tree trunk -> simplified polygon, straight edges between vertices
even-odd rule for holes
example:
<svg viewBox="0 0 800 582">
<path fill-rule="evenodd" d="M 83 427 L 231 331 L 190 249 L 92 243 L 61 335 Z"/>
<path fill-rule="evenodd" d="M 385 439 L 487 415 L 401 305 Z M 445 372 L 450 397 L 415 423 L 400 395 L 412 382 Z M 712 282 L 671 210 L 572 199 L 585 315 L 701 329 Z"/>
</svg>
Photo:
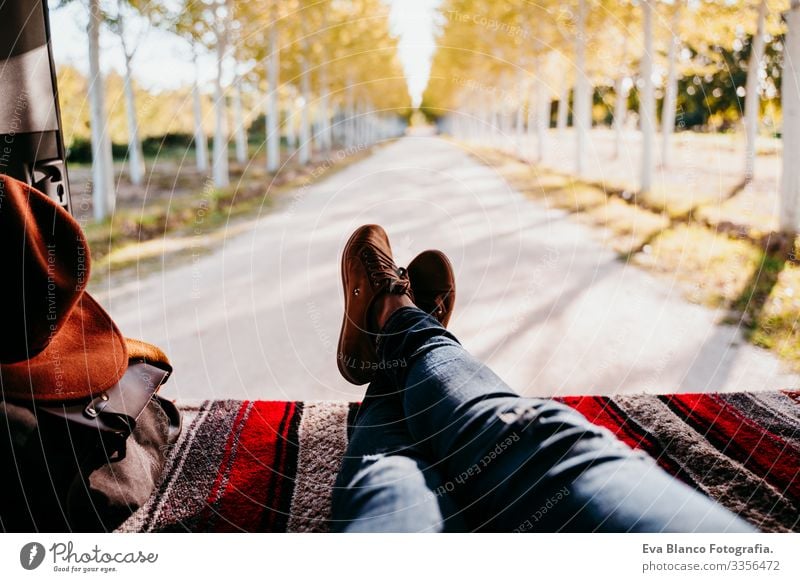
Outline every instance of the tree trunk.
<svg viewBox="0 0 800 582">
<path fill-rule="evenodd" d="M 562 91 L 558 101 L 556 127 L 559 135 L 562 137 L 568 125 L 569 109 L 569 101 L 571 90 L 570 84 L 565 80 L 562 87 Z"/>
<path fill-rule="evenodd" d="M 781 101 L 783 117 L 782 138 L 783 143 L 781 189 L 781 204 L 780 225 L 782 230 L 796 234 L 800 221 L 799 205 L 800 201 L 800 166 L 797 162 L 797 156 L 800 149 L 800 0 L 792 0 L 789 9 L 785 14 L 786 18 L 787 31 L 784 43 L 784 62 L 782 71 L 781 94 Z"/>
<path fill-rule="evenodd" d="M 579 0 L 578 5 L 575 51 L 576 55 L 576 78 L 574 102 L 573 124 L 576 134 L 575 173 L 580 177 L 584 172 L 586 151 L 588 138 L 588 132 L 591 122 L 591 97 L 589 81 L 586 71 L 586 0 Z"/>
<path fill-rule="evenodd" d="M 623 73 L 626 69 L 626 64 L 629 57 L 628 52 L 629 38 L 626 34 L 621 46 L 620 61 L 619 66 L 620 74 L 615 80 L 614 86 L 615 100 L 613 118 L 613 127 L 615 136 L 614 153 L 614 159 L 618 159 L 622 152 L 624 141 L 624 132 L 627 119 L 627 113 L 629 90 L 625 83 L 627 76 Z"/>
<path fill-rule="evenodd" d="M 320 93 L 318 117 L 319 119 L 319 137 L 322 148 L 325 153 L 330 153 L 333 140 L 329 112 L 329 93 L 327 79 L 326 65 L 323 62 L 320 69 Z"/>
<path fill-rule="evenodd" d="M 332 145 L 341 143 L 342 139 L 341 128 L 341 111 L 339 102 L 336 99 L 331 102 L 333 103 L 331 119 L 331 141 Z"/>
<path fill-rule="evenodd" d="M 501 115 L 501 129 L 502 134 L 501 149 L 507 153 L 511 153 L 514 151 L 513 144 L 513 126 L 514 114 L 513 110 L 508 109 L 504 109 Z"/>
<path fill-rule="evenodd" d="M 195 80 L 193 86 L 193 105 L 194 127 L 194 137 L 196 157 L 196 164 L 198 171 L 206 173 L 208 169 L 208 145 L 203 123 L 203 119 L 201 95 L 199 85 L 198 73 L 196 72 Z M 195 54 L 195 63 L 197 71 L 197 59 Z"/>
<path fill-rule="evenodd" d="M 536 79 L 536 86 L 535 105 L 537 110 L 536 117 L 536 123 L 537 161 L 541 163 L 545 158 L 547 146 L 547 139 L 550 122 L 550 100 L 546 82 L 543 75 L 539 74 Z"/>
<path fill-rule="evenodd" d="M 668 50 L 668 68 L 665 91 L 662 108 L 662 146 L 661 150 L 662 158 L 662 166 L 667 169 L 670 165 L 671 143 L 675 127 L 677 96 L 677 63 L 680 40 L 679 30 L 681 13 L 681 4 L 679 0 L 674 7 L 671 25 L 671 39 Z"/>
<path fill-rule="evenodd" d="M 319 90 L 319 97 L 317 117 L 319 125 L 317 137 L 322 149 L 326 155 L 330 153 L 333 144 L 330 114 L 330 99 L 328 81 L 328 66 L 327 59 L 322 58 L 319 63 L 319 74 L 318 78 Z M 323 5 L 321 15 L 321 21 L 320 30 L 322 34 L 327 34 L 328 28 L 328 12 Z"/>
<path fill-rule="evenodd" d="M 326 153 L 330 153 L 332 146 L 332 131 L 329 112 L 330 105 L 327 69 L 327 65 L 324 61 L 320 64 L 319 81 L 320 86 L 319 113 L 318 117 L 320 124 L 320 141 L 322 148 Z"/>
<path fill-rule="evenodd" d="M 480 131 L 478 137 L 485 144 L 491 144 L 493 125 L 493 116 L 492 112 L 493 102 L 488 96 L 483 96 L 481 100 L 481 106 L 480 110 L 481 114 L 480 122 Z"/>
<path fill-rule="evenodd" d="M 494 115 L 493 127 L 494 133 L 492 143 L 492 147 L 494 147 L 502 150 L 505 142 L 504 127 L 504 117 L 505 117 L 502 104 L 496 108 Z"/>
<path fill-rule="evenodd" d="M 89 23 L 88 27 L 89 47 L 90 89 L 89 87 L 92 145 L 92 193 L 94 218 L 99 221 L 105 219 L 114 209 L 115 199 L 113 165 L 110 139 L 107 130 L 104 88 L 104 78 L 100 68 L 99 55 L 100 49 L 99 45 L 100 29 L 103 18 L 99 0 L 89 0 Z"/>
<path fill-rule="evenodd" d="M 364 117 L 364 142 L 369 148 L 373 143 L 373 133 L 374 127 L 373 110 L 371 102 L 367 98 L 364 105 L 365 116 Z"/>
<path fill-rule="evenodd" d="M 520 71 L 517 90 L 518 88 L 517 102 L 515 114 L 515 134 L 516 150 L 517 156 L 521 158 L 524 157 L 525 152 L 524 143 L 524 121 L 525 85 L 523 75 Z"/>
<path fill-rule="evenodd" d="M 290 156 L 294 156 L 297 151 L 296 113 L 295 110 L 296 104 L 294 87 L 289 95 L 291 95 L 286 113 L 286 133 L 287 145 L 290 151 Z"/>
<path fill-rule="evenodd" d="M 213 144 L 213 162 L 212 173 L 215 186 L 219 188 L 227 187 L 230 183 L 228 159 L 228 139 L 226 99 L 222 84 L 225 53 L 227 49 L 227 22 L 218 23 L 217 36 L 217 75 L 215 81 L 214 103 L 215 109 L 215 130 Z"/>
<path fill-rule="evenodd" d="M 614 158 L 617 159 L 621 155 L 624 137 L 624 130 L 627 114 L 627 109 L 628 93 L 625 87 L 625 77 L 620 77 L 615 80 L 614 88 L 615 94 L 615 99 L 613 119 L 613 124 L 615 135 L 615 145 Z"/>
<path fill-rule="evenodd" d="M 530 145 L 534 143 L 536 136 L 537 121 L 536 117 L 537 113 L 537 103 L 536 99 L 538 87 L 538 81 L 537 79 L 536 84 L 528 94 L 527 130 L 527 142 L 529 146 L 526 150 L 530 153 L 529 158 L 533 157 Z"/>
<path fill-rule="evenodd" d="M 301 85 L 302 100 L 300 136 L 299 157 L 299 162 L 302 166 L 308 164 L 311 158 L 311 138 L 310 101 L 310 67 L 307 57 L 304 55 L 302 62 Z"/>
<path fill-rule="evenodd" d="M 132 61 L 133 55 L 125 38 L 124 13 L 120 2 L 118 2 L 118 15 L 117 20 L 118 32 L 124 55 L 124 92 L 128 134 L 128 159 L 130 179 L 134 185 L 141 185 L 145 173 L 144 158 L 139 132 L 132 75 Z"/>
<path fill-rule="evenodd" d="M 764 50 L 764 31 L 767 8 L 767 0 L 760 0 L 758 7 L 757 24 L 756 31 L 753 37 L 751 47 L 751 53 L 748 65 L 746 84 L 744 119 L 746 138 L 745 169 L 744 180 L 749 183 L 754 178 L 755 161 L 757 153 L 756 146 L 758 131 L 760 103 L 759 86 L 759 76 Z"/>
<path fill-rule="evenodd" d="M 269 37 L 269 54 L 266 62 L 268 89 L 266 108 L 267 155 L 267 172 L 274 173 L 278 171 L 280 162 L 279 95 L 278 91 L 280 63 L 280 51 L 278 43 L 278 28 L 273 15 L 273 22 L 270 28 Z"/>
<path fill-rule="evenodd" d="M 355 142 L 355 98 L 352 78 L 348 79 L 348 83 L 346 91 L 345 118 L 343 122 L 344 126 L 344 143 L 346 147 L 350 148 L 354 146 Z"/>
<path fill-rule="evenodd" d="M 360 145 L 366 146 L 366 132 L 367 110 L 365 101 L 362 100 L 360 104 L 357 105 L 357 143 Z"/>
<path fill-rule="evenodd" d="M 653 168 L 653 144 L 655 135 L 655 111 L 654 86 L 652 77 L 653 55 L 653 13 L 652 0 L 642 0 L 644 38 L 644 50 L 641 63 L 641 76 L 643 83 L 640 99 L 640 127 L 642 135 L 642 146 L 641 151 L 642 158 L 640 191 L 644 193 L 649 192 L 652 186 Z"/>
<path fill-rule="evenodd" d="M 128 133 L 128 155 L 129 169 L 131 182 L 135 185 L 140 185 L 143 181 L 145 170 L 143 151 L 141 142 L 139 132 L 130 62 L 130 57 L 126 56 L 125 61 L 124 88 Z"/>
<path fill-rule="evenodd" d="M 370 142 L 370 137 L 371 119 L 372 113 L 371 106 L 368 99 L 366 97 L 363 104 L 363 113 L 362 120 L 363 118 L 362 132 L 363 130 L 362 138 L 362 142 L 367 146 L 371 145 Z"/>
<path fill-rule="evenodd" d="M 235 133 L 235 149 L 237 162 L 244 165 L 247 161 L 247 136 L 246 129 L 244 125 L 244 120 L 241 87 L 241 78 L 235 79 L 235 88 L 233 98 Z"/>
<path fill-rule="evenodd" d="M 359 146 L 363 145 L 363 111 L 360 99 L 357 98 L 354 104 L 353 127 L 353 144 Z"/>
</svg>

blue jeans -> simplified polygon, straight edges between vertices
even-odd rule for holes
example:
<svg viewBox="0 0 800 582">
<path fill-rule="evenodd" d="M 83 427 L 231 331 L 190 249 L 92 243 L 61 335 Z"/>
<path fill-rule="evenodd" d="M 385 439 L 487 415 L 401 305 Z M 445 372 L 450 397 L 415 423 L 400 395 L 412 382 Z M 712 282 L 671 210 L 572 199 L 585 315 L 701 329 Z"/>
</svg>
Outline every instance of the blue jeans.
<svg viewBox="0 0 800 582">
<path fill-rule="evenodd" d="M 378 339 L 377 374 L 359 408 L 333 496 L 333 528 L 338 531 L 389 532 L 454 531 L 751 532 L 756 530 L 740 518 L 666 473 L 648 455 L 630 449 L 606 429 L 594 425 L 566 405 L 546 399 L 519 397 L 493 372 L 466 352 L 451 333 L 422 311 L 408 306 L 393 313 Z"/>
</svg>

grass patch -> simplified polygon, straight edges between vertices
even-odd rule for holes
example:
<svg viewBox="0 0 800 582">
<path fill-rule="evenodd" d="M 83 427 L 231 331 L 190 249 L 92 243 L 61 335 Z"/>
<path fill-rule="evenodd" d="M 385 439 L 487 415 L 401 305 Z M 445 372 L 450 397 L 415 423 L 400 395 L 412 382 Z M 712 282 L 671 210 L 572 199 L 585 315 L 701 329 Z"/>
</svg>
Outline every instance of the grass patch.
<svg viewBox="0 0 800 582">
<path fill-rule="evenodd" d="M 738 301 L 738 306 L 743 312 L 742 320 L 748 339 L 753 343 L 778 353 L 782 358 L 794 363 L 797 369 L 800 361 L 800 268 L 793 264 L 783 264 L 773 258 L 767 258 L 764 262 L 761 272 Z"/>
<path fill-rule="evenodd" d="M 732 239 L 701 226 L 687 223 L 675 225 L 662 231 L 639 251 L 631 256 L 632 263 L 661 274 L 677 282 L 690 301 L 714 307 L 734 306 L 744 293 L 758 269 L 764 253 L 748 242 Z"/>
</svg>

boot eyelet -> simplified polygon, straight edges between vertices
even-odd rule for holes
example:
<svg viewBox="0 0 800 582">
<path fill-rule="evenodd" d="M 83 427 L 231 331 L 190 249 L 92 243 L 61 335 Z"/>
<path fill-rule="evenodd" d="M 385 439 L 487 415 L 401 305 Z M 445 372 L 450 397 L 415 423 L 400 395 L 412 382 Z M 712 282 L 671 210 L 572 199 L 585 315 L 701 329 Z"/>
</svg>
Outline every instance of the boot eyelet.
<svg viewBox="0 0 800 582">
<path fill-rule="evenodd" d="M 355 288 L 353 291 L 353 295 L 358 296 L 360 294 L 360 290 L 359 288 Z"/>
</svg>

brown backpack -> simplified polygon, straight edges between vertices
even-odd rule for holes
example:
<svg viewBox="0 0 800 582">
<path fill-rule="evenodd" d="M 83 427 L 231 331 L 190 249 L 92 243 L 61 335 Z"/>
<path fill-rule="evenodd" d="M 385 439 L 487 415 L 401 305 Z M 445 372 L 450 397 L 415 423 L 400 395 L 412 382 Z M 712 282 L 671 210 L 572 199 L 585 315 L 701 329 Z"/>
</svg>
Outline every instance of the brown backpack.
<svg viewBox="0 0 800 582">
<path fill-rule="evenodd" d="M 127 340 L 129 364 L 124 376 L 113 386 L 96 398 L 58 402 L 35 403 L 0 399 L 0 466 L 5 477 L 0 502 L 0 530 L 21 532 L 112 531 L 149 498 L 160 478 L 167 452 L 176 441 L 181 431 L 180 414 L 173 403 L 157 395 L 157 391 L 171 373 L 169 362 L 160 350 L 142 342 Z"/>
</svg>

